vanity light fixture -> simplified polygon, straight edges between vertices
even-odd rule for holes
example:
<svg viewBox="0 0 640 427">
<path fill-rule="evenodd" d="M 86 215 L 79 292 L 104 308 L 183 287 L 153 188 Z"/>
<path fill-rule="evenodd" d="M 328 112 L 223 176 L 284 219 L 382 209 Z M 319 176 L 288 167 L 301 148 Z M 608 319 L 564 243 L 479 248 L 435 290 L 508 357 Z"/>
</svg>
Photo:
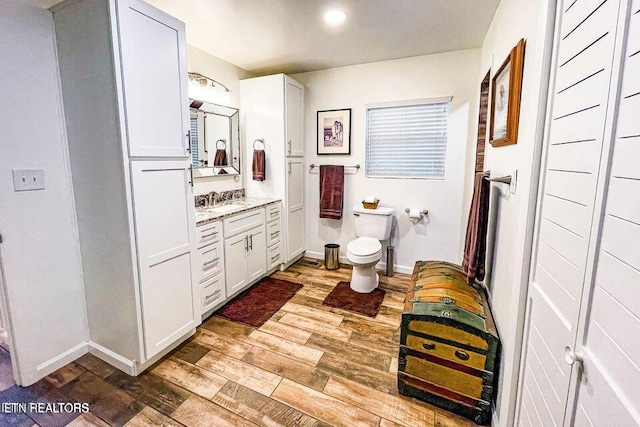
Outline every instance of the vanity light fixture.
<svg viewBox="0 0 640 427">
<path fill-rule="evenodd" d="M 330 10 L 324 13 L 324 19 L 326 24 L 330 26 L 337 26 L 341 24 L 345 21 L 347 16 L 345 12 L 341 10 Z"/>
<path fill-rule="evenodd" d="M 189 80 L 199 83 L 200 86 L 205 87 L 210 87 L 214 88 L 218 86 L 224 89 L 225 92 L 231 92 L 231 90 L 223 84 L 213 79 L 196 72 L 188 72 Z"/>
</svg>

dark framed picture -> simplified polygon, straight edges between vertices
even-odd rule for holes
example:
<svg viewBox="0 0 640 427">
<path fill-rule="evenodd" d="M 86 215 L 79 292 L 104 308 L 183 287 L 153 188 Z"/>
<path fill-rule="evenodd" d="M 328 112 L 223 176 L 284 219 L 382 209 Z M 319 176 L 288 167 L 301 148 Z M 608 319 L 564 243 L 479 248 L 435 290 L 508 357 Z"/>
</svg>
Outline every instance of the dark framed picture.
<svg viewBox="0 0 640 427">
<path fill-rule="evenodd" d="M 511 52 L 492 78 L 491 112 L 490 123 L 490 144 L 495 147 L 517 144 L 519 119 L 523 72 L 525 45 L 525 40 L 521 39 Z"/>
<path fill-rule="evenodd" d="M 317 112 L 317 155 L 350 155 L 351 109 L 341 109 L 339 110 L 325 110 Z"/>
</svg>

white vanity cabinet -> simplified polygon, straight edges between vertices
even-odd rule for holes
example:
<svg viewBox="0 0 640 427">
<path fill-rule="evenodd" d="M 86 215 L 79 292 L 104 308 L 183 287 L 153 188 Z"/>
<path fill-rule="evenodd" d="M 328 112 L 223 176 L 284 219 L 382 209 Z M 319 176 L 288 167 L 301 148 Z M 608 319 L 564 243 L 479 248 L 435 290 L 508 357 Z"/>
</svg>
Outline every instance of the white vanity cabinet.
<svg viewBox="0 0 640 427">
<path fill-rule="evenodd" d="M 224 247 L 221 221 L 216 221 L 201 225 L 196 228 L 197 254 L 197 275 L 199 283 L 199 293 L 200 309 L 199 314 L 203 315 L 225 301 L 226 297 L 224 266 Z"/>
<path fill-rule="evenodd" d="M 280 239 L 281 231 L 281 209 L 280 202 L 266 207 L 266 240 L 267 251 L 266 255 L 267 269 L 270 270 L 280 265 L 282 259 Z"/>
<path fill-rule="evenodd" d="M 199 268 L 200 256 L 196 251 L 196 230 L 187 136 L 189 119 L 187 86 L 185 28 L 183 23 L 140 0 L 69 0 L 52 7 L 54 19 L 71 171 L 78 223 L 89 335 L 89 351 L 131 375 L 136 375 L 193 333 L 200 320 Z"/>
<path fill-rule="evenodd" d="M 244 128 L 244 142 L 247 153 L 251 153 L 254 148 L 254 141 L 258 139 L 264 140 L 266 163 L 266 180 L 262 181 L 247 180 L 247 194 L 253 197 L 265 197 L 282 199 L 282 208 L 280 222 L 280 264 L 284 266 L 290 264 L 302 255 L 306 249 L 305 232 L 305 209 L 304 205 L 306 168 L 304 156 L 305 152 L 305 128 L 304 86 L 288 76 L 281 74 L 242 80 L 241 85 L 242 121 Z M 244 161 L 246 170 L 251 170 L 252 155 L 246 155 Z"/>
<path fill-rule="evenodd" d="M 263 276 L 267 272 L 266 253 L 265 208 L 258 208 L 247 212 L 238 214 L 223 220 L 225 239 L 224 243 L 226 288 L 227 294 L 231 295 L 236 293 Z"/>
</svg>

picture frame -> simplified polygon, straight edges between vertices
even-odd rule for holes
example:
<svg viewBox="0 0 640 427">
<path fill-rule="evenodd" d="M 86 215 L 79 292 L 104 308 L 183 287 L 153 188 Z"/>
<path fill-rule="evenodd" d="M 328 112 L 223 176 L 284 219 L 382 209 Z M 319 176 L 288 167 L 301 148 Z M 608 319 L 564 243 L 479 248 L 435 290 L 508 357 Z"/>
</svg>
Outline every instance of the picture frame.
<svg viewBox="0 0 640 427">
<path fill-rule="evenodd" d="M 491 90 L 491 108 L 489 138 L 490 144 L 495 147 L 517 144 L 522 85 L 525 47 L 525 39 L 521 39 L 495 73 L 492 79 Z"/>
<path fill-rule="evenodd" d="M 346 109 L 324 110 L 317 111 L 317 155 L 350 155 L 351 123 L 351 108 Z"/>
</svg>

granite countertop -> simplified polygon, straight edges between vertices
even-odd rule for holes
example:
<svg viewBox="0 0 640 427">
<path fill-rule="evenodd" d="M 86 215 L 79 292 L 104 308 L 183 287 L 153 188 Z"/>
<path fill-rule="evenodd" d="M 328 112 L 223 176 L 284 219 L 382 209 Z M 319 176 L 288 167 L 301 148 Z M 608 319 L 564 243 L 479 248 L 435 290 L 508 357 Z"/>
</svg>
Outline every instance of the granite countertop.
<svg viewBox="0 0 640 427">
<path fill-rule="evenodd" d="M 225 201 L 218 203 L 214 206 L 208 206 L 196 207 L 196 225 L 198 226 L 233 215 L 256 208 L 279 202 L 281 199 L 269 198 L 263 198 L 246 197 L 238 199 Z M 222 207 L 229 205 L 238 206 L 232 209 L 227 210 Z"/>
</svg>

